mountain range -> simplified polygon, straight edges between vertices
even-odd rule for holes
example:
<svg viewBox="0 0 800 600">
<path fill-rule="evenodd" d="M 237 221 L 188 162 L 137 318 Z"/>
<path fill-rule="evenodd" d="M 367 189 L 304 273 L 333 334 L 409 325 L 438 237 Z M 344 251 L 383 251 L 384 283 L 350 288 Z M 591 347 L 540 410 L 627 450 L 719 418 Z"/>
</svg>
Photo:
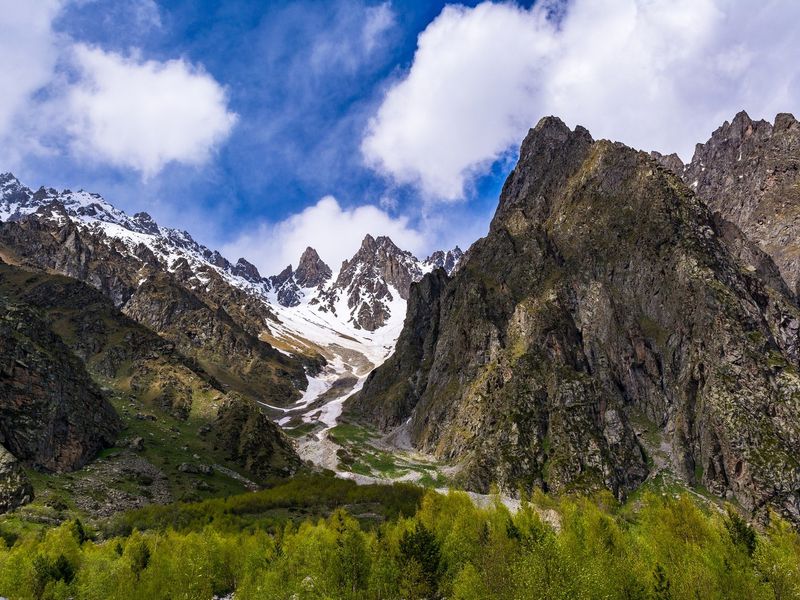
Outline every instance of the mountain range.
<svg viewBox="0 0 800 600">
<path fill-rule="evenodd" d="M 229 493 L 322 466 L 356 478 L 360 459 L 380 464 L 388 456 L 418 457 L 445 467 L 451 483 L 483 493 L 496 483 L 505 494 L 537 488 L 561 494 L 609 489 L 621 500 L 654 478 L 666 478 L 735 503 L 750 515 L 764 519 L 771 509 L 800 523 L 800 309 L 799 305 L 800 123 L 784 113 L 768 124 L 741 113 L 697 147 L 692 161 L 634 150 L 548 116 L 529 132 L 505 184 L 488 234 L 464 253 L 457 247 L 420 260 L 385 237 L 366 236 L 353 257 L 334 269 L 309 245 L 295 266 L 266 277 L 244 257 L 233 263 L 184 232 L 160 226 L 145 212 L 129 216 L 94 193 L 25 188 L 10 172 L 0 176 L 0 473 L 0 509 L 29 503 L 35 492 L 29 473 L 51 474 L 53 483 L 43 494 L 73 494 L 82 507 L 99 515 L 143 504 Z M 341 426 L 370 447 L 346 447 Z M 78 469 L 90 474 L 71 482 L 58 474 Z"/>
<path fill-rule="evenodd" d="M 21 332 L 5 342 L 1 355 L 9 365 L 2 378 L 4 419 L 0 426 L 0 442 L 7 450 L 10 471 L 19 480 L 16 461 L 49 471 L 77 469 L 114 441 L 125 424 L 98 386 L 104 385 L 135 403 L 182 424 L 201 419 L 200 429 L 212 431 L 209 452 L 226 447 L 230 466 L 255 479 L 293 472 L 300 463 L 290 443 L 267 416 L 312 420 L 310 402 L 335 384 L 342 395 L 390 352 L 403 320 L 410 284 L 438 265 L 453 269 L 461 255 L 459 248 L 422 262 L 396 247 L 388 238 L 366 236 L 358 253 L 334 274 L 311 247 L 304 252 L 296 270 L 289 267 L 276 276 L 262 277 L 255 266 L 241 258 L 235 264 L 196 242 L 187 232 L 161 227 L 145 212 L 130 217 L 94 193 L 25 188 L 11 173 L 0 176 L 0 282 L 9 326 Z M 7 505 L 30 497 L 25 484 L 8 493 Z M 83 445 L 69 461 L 51 456 L 73 444 Z M 90 414 L 97 423 L 77 423 L 78 434 L 70 438 L 72 420 Z M 50 431 L 48 449 L 32 448 L 44 430 Z M 30 394 L 31 379 L 51 381 Z M 46 355 L 34 361 L 29 347 L 46 349 Z M 16 439 L 23 435 L 32 439 L 28 446 Z M 62 363 L 51 364 L 46 356 L 57 356 Z M 74 389 L 58 385 L 75 379 Z M 22 337 L 30 327 L 38 336 Z M 148 423 L 155 415 L 138 413 Z M 8 344 L 19 337 L 26 343 Z"/>
</svg>

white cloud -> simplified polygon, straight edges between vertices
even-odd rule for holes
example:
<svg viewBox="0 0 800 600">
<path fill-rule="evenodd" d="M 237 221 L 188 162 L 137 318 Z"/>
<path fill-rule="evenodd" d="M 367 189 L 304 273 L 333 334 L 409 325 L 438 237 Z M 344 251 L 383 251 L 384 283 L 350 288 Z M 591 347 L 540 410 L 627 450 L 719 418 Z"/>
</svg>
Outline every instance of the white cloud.
<svg viewBox="0 0 800 600">
<path fill-rule="evenodd" d="M 133 0 L 132 7 L 132 11 L 135 19 L 138 24 L 159 29 L 162 27 L 161 17 L 159 8 L 155 0 Z"/>
<path fill-rule="evenodd" d="M 53 30 L 53 24 L 66 6 L 88 0 L 38 0 L 31 2 L 0 0 L 0 69 L 5 83 L 0 100 L 0 158 L 7 168 L 24 166 L 26 156 L 39 154 L 56 155 L 70 151 L 84 158 L 140 171 L 146 177 L 154 175 L 171 161 L 200 165 L 229 134 L 237 118 L 228 108 L 226 91 L 203 68 L 180 59 L 163 62 L 142 60 L 135 49 L 129 58 L 82 44 Z M 137 27 L 160 28 L 159 8 L 152 0 L 132 0 L 126 5 Z"/>
<path fill-rule="evenodd" d="M 205 161 L 213 149 L 228 136 L 236 120 L 236 115 L 228 110 L 225 90 L 204 70 L 181 59 L 164 62 L 143 61 L 136 57 L 126 57 L 81 44 L 74 46 L 74 56 L 82 77 L 68 92 L 69 129 L 74 139 L 74 147 L 82 154 L 99 158 L 114 165 L 136 169 L 146 176 L 153 176 L 168 163 L 174 161 L 190 164 L 199 164 Z"/>
<path fill-rule="evenodd" d="M 542 34 L 552 27 L 538 11 L 529 12 L 510 5 L 483 4 L 473 9 L 457 6 L 447 6 L 438 18 L 420 35 L 413 65 L 406 78 L 389 91 L 370 127 L 362 147 L 369 164 L 390 173 L 400 183 L 418 183 L 426 193 L 448 199 L 461 197 L 466 174 L 497 156 L 518 138 L 535 113 L 530 97 L 536 92 L 532 86 L 541 68 L 540 60 L 552 49 L 552 37 Z"/>
<path fill-rule="evenodd" d="M 419 252 L 425 248 L 425 236 L 411 226 L 407 217 L 394 218 L 373 205 L 364 205 L 353 208 L 343 208 L 333 196 L 326 196 L 313 205 L 279 223 L 262 223 L 256 228 L 223 247 L 223 254 L 235 260 L 242 255 L 257 266 L 263 275 L 276 274 L 290 263 L 296 267 L 300 256 L 307 246 L 313 246 L 324 261 L 336 272 L 343 260 L 353 257 L 366 233 L 375 236 L 387 235 L 400 247 L 413 253 Z"/>
<path fill-rule="evenodd" d="M 395 25 L 395 14 L 391 7 L 390 2 L 385 2 L 379 5 L 366 8 L 366 17 L 362 31 L 362 41 L 364 50 L 368 54 L 379 45 L 382 36 Z"/>
<path fill-rule="evenodd" d="M 330 71 L 343 69 L 351 74 L 368 65 L 378 51 L 385 47 L 385 36 L 395 24 L 396 16 L 389 1 L 372 7 L 359 2 L 347 2 L 336 5 L 333 19 L 313 31 L 314 42 L 309 49 L 308 64 L 312 71 L 318 74 L 330 75 Z M 304 52 L 295 50 L 297 56 L 302 57 Z M 308 73 L 302 73 L 303 77 L 308 77 Z"/>
<path fill-rule="evenodd" d="M 800 3 L 790 0 L 753 3 L 730 0 L 571 0 L 565 8 L 557 1 L 537 3 L 528 11 L 511 4 L 484 3 L 473 8 L 447 6 L 419 37 L 413 64 L 405 76 L 390 88 L 364 136 L 362 151 L 368 164 L 402 183 L 417 184 L 429 198 L 460 199 L 471 177 L 519 143 L 528 127 L 545 114 L 557 114 L 571 124 L 584 124 L 597 137 L 610 137 L 640 148 L 680 153 L 687 160 L 695 143 L 707 139 L 713 129 L 744 107 L 752 116 L 772 118 L 776 112 L 800 110 L 800 62 L 794 59 L 800 51 L 796 25 L 800 20 Z"/>
<path fill-rule="evenodd" d="M 0 134 L 10 131 L 14 123 L 28 107 L 30 97 L 51 81 L 58 57 L 58 36 L 51 30 L 51 23 L 60 10 L 62 2 L 58 0 L 38 0 L 34 2 L 21 2 L 17 0 L 0 0 L 0 72 L 3 82 L 3 91 L 0 95 Z"/>
</svg>

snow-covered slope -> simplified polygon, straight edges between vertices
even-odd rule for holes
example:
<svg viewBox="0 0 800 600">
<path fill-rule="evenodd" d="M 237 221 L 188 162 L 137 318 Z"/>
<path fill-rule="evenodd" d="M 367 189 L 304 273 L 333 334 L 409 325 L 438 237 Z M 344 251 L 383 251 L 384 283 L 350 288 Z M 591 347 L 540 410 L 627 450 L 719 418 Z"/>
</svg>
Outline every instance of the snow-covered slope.
<svg viewBox="0 0 800 600">
<path fill-rule="evenodd" d="M 254 265 L 242 258 L 234 264 L 219 254 L 196 242 L 188 232 L 159 226 L 146 212 L 130 216 L 105 201 L 101 196 L 80 190 L 76 192 L 41 188 L 34 192 L 8 173 L 0 176 L 0 221 L 16 221 L 30 217 L 63 225 L 68 221 L 118 252 L 138 261 L 147 255 L 150 272 L 154 258 L 159 269 L 176 276 L 191 290 L 226 295 L 217 288 L 221 285 L 243 292 L 253 301 L 249 306 L 262 306 L 257 312 L 263 326 L 261 337 L 283 352 L 293 354 L 322 354 L 329 362 L 322 372 L 309 377 L 309 385 L 302 397 L 290 407 L 265 404 L 282 425 L 291 426 L 300 422 L 318 421 L 328 428 L 335 422 L 344 399 L 359 387 L 368 373 L 391 354 L 403 324 L 410 284 L 438 266 L 453 272 L 461 256 L 461 251 L 439 252 L 422 261 L 394 245 L 389 238 L 367 236 L 356 254 L 335 272 L 324 263 L 311 247 L 304 252 L 295 270 L 288 266 L 279 276 L 263 277 Z"/>
</svg>

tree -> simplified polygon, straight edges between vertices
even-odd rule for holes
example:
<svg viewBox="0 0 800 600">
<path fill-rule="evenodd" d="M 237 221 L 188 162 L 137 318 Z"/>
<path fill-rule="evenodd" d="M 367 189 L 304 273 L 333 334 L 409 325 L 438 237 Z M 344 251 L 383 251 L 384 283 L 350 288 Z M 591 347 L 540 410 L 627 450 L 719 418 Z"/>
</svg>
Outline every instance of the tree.
<svg viewBox="0 0 800 600">
<path fill-rule="evenodd" d="M 653 587 L 654 597 L 657 600 L 671 600 L 672 597 L 670 589 L 670 582 L 662 565 L 657 564 L 653 575 L 654 577 L 654 583 Z"/>
<path fill-rule="evenodd" d="M 731 539 L 734 544 L 745 549 L 748 555 L 752 556 L 756 549 L 757 540 L 756 531 L 729 506 L 727 510 L 727 515 L 724 521 L 725 526 Z"/>
<path fill-rule="evenodd" d="M 149 565 L 151 554 L 150 549 L 146 541 L 138 532 L 134 532 L 126 545 L 125 552 L 130 562 L 131 569 L 138 580 L 140 575 Z"/>
<path fill-rule="evenodd" d="M 411 531 L 406 531 L 401 538 L 399 546 L 402 566 L 409 574 L 418 575 L 422 578 L 429 588 L 432 595 L 436 596 L 438 589 L 438 584 L 441 572 L 441 558 L 439 545 L 434 535 L 422 523 L 417 522 L 415 529 Z"/>
</svg>

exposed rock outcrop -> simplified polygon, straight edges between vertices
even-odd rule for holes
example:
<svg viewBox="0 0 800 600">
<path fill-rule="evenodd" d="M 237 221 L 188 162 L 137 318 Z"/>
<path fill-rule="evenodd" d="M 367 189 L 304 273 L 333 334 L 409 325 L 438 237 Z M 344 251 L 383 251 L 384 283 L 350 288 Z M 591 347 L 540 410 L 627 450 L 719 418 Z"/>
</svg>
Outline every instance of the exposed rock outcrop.
<svg viewBox="0 0 800 600">
<path fill-rule="evenodd" d="M 225 452 L 228 459 L 244 468 L 247 472 L 263 481 L 272 477 L 283 477 L 292 475 L 300 468 L 301 463 L 290 442 L 278 427 L 263 414 L 256 403 L 237 394 L 230 394 L 220 407 L 217 419 L 212 429 L 215 445 Z"/>
<path fill-rule="evenodd" d="M 680 179 L 651 156 L 608 141 L 594 141 L 584 128 L 568 129 L 559 119 L 545 118 L 529 133 L 521 148 L 519 162 L 506 181 L 488 236 L 476 242 L 450 282 L 435 272 L 412 288 L 408 317 L 394 355 L 368 378 L 361 392 L 349 402 L 348 413 L 384 428 L 402 426 L 414 447 L 458 464 L 465 484 L 482 491 L 495 481 L 508 490 L 537 486 L 558 492 L 606 487 L 623 496 L 648 476 L 648 461 L 633 423 L 642 418 L 660 431 L 671 451 L 674 470 L 688 482 L 735 499 L 755 514 L 772 507 L 800 522 L 800 379 L 797 368 L 799 312 L 792 298 L 769 278 L 776 270 L 763 253 L 757 256 L 760 265 L 744 265 L 730 249 L 737 231 L 722 231 L 709 210 Z M 754 249 L 743 240 L 739 256 Z"/>
<path fill-rule="evenodd" d="M 692 161 L 681 171 L 674 169 L 710 208 L 739 227 L 746 236 L 758 244 L 775 262 L 793 294 L 797 294 L 800 283 L 800 123 L 791 114 L 783 113 L 777 115 L 773 124 L 763 120 L 754 121 L 743 111 L 715 131 L 706 143 L 697 145 Z"/>
<path fill-rule="evenodd" d="M 8 512 L 33 500 L 33 488 L 19 461 L 0 444 L 0 513 Z"/>
<path fill-rule="evenodd" d="M 319 286 L 323 284 L 331 278 L 332 272 L 329 266 L 323 262 L 316 251 L 308 246 L 301 256 L 298 266 L 294 274 L 295 280 L 298 285 L 303 288 L 310 288 Z"/>
<path fill-rule="evenodd" d="M 0 443 L 19 460 L 33 467 L 50 471 L 67 471 L 79 468 L 96 455 L 99 450 L 112 444 L 119 430 L 120 422 L 114 410 L 88 375 L 83 365 L 35 312 L 23 305 L 12 304 L 0 295 Z"/>
</svg>

